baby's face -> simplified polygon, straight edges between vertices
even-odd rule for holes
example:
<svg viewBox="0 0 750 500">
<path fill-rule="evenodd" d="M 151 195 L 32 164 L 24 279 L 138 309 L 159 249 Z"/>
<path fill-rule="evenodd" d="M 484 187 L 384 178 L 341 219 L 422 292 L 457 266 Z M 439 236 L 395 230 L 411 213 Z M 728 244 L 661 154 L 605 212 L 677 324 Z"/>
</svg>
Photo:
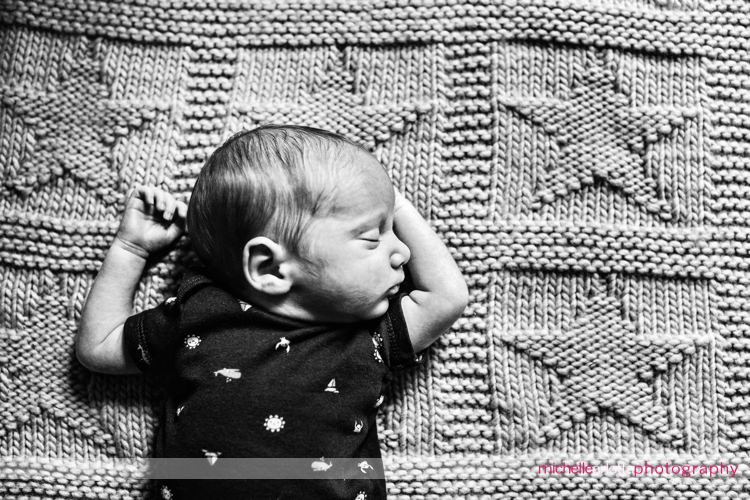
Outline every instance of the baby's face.
<svg viewBox="0 0 750 500">
<path fill-rule="evenodd" d="M 328 322 L 350 322 L 376 318 L 384 314 L 388 308 L 388 299 L 396 294 L 404 277 L 403 267 L 410 257 L 409 249 L 396 235 L 393 230 L 394 208 L 394 192 L 389 178 L 380 166 L 377 165 L 351 180 L 335 194 L 335 210 L 328 216 L 316 218 L 312 223 L 307 233 L 307 258 L 315 264 L 315 271 L 302 279 L 298 286 L 300 305 L 317 320 Z"/>
</svg>

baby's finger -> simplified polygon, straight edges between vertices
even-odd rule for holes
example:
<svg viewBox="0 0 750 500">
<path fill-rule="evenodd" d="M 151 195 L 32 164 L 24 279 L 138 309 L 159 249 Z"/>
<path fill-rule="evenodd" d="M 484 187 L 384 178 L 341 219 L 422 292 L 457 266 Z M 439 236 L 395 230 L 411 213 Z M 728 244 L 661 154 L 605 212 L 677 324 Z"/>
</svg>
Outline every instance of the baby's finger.
<svg viewBox="0 0 750 500">
<path fill-rule="evenodd" d="M 164 199 L 165 208 L 163 210 L 162 216 L 165 221 L 172 221 L 173 216 L 175 212 L 176 204 L 176 200 L 171 196 L 167 195 Z"/>
<path fill-rule="evenodd" d="M 176 210 L 178 217 L 184 221 L 186 219 L 187 215 L 188 205 L 181 201 L 177 201 L 176 204 Z"/>
<path fill-rule="evenodd" d="M 181 201 L 177 201 L 176 211 L 177 213 L 177 218 L 175 222 L 186 234 L 187 232 L 187 221 L 188 207 L 185 203 Z"/>
<path fill-rule="evenodd" d="M 163 212 L 166 208 L 167 204 L 167 200 L 170 195 L 164 191 L 160 189 L 154 189 L 154 197 L 155 207 L 158 211 Z"/>
<path fill-rule="evenodd" d="M 137 195 L 144 203 L 148 207 L 153 206 L 154 202 L 154 191 L 152 187 L 146 186 L 138 186 L 135 191 Z"/>
</svg>

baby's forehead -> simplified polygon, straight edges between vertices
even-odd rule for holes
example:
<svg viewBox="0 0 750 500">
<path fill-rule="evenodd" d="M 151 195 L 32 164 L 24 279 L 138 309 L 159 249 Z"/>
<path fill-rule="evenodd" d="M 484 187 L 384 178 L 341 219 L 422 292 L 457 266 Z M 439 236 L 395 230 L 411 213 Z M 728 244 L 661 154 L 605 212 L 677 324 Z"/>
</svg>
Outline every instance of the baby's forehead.
<svg viewBox="0 0 750 500">
<path fill-rule="evenodd" d="M 384 216 L 393 206 L 394 195 L 392 185 L 386 173 L 381 170 L 349 175 L 346 180 L 334 186 L 329 199 L 329 212 L 334 215 L 351 219 L 364 219 Z"/>
</svg>

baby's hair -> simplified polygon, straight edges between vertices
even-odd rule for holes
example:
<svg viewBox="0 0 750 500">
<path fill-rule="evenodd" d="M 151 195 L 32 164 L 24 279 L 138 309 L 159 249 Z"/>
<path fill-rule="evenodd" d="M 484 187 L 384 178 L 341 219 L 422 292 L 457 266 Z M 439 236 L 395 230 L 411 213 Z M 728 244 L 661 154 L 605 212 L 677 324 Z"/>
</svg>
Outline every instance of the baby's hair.
<svg viewBox="0 0 750 500">
<path fill-rule="evenodd" d="M 206 162 L 196 181 L 189 204 L 187 227 L 193 247 L 208 269 L 209 273 L 237 294 L 247 290 L 242 265 L 242 251 L 248 240 L 256 236 L 266 236 L 281 244 L 296 257 L 303 259 L 302 237 L 314 217 L 324 215 L 332 209 L 329 202 L 333 189 L 343 173 L 342 164 L 356 153 L 370 154 L 363 147 L 338 134 L 310 127 L 269 125 L 235 134 L 214 152 Z"/>
</svg>

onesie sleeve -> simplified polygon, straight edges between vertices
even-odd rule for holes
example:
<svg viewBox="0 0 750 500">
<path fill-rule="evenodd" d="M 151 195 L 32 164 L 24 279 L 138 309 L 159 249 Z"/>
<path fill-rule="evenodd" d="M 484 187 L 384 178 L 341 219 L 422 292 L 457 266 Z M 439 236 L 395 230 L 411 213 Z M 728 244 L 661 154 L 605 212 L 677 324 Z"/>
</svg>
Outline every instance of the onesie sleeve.
<svg viewBox="0 0 750 500">
<path fill-rule="evenodd" d="M 422 358 L 421 354 L 416 354 L 413 349 L 401 305 L 403 297 L 407 294 L 399 294 L 391 299 L 389 303 L 389 308 L 385 315 L 380 319 L 376 329 L 382 340 L 382 346 L 385 356 L 386 363 L 391 369 L 400 368 L 406 368 L 414 366 L 420 362 Z"/>
<path fill-rule="evenodd" d="M 142 372 L 163 372 L 171 366 L 173 355 L 179 342 L 179 315 L 173 311 L 175 298 L 171 298 L 156 307 L 131 316 L 125 321 L 123 334 L 125 349 Z"/>
</svg>

